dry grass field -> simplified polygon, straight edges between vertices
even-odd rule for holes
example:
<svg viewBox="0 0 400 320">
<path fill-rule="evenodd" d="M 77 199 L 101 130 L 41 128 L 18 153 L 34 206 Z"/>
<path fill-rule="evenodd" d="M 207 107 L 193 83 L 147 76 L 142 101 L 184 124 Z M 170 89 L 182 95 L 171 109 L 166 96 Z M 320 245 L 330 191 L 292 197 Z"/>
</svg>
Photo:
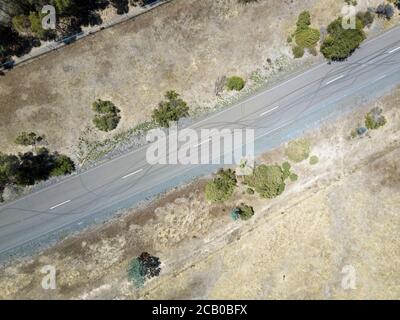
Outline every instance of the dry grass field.
<svg viewBox="0 0 400 320">
<path fill-rule="evenodd" d="M 288 68 L 291 61 L 291 48 L 286 42 L 287 36 L 293 31 L 298 14 L 308 8 L 312 15 L 313 26 L 320 27 L 326 26 L 340 11 L 344 0 L 312 0 L 294 1 L 270 0 L 244 6 L 238 4 L 236 0 L 177 0 L 123 24 L 103 31 L 13 70 L 0 78 L 0 152 L 15 152 L 25 150 L 12 142 L 20 131 L 34 131 L 46 135 L 49 148 L 68 154 L 75 160 L 82 160 L 88 150 L 79 150 L 88 146 L 78 146 L 81 138 L 94 143 L 127 130 L 148 119 L 153 109 L 162 98 L 165 91 L 173 89 L 182 94 L 192 109 L 213 107 L 219 102 L 215 93 L 215 83 L 221 76 L 240 75 L 251 83 L 251 74 L 256 71 L 267 74 L 272 70 L 275 59 L 288 57 L 283 68 Z M 97 98 L 112 100 L 121 110 L 122 119 L 117 131 L 110 133 L 99 133 L 93 128 L 91 104 Z M 317 61 L 316 57 L 308 56 L 303 61 Z M 381 2 L 374 0 L 371 5 Z"/>
<path fill-rule="evenodd" d="M 400 87 L 390 94 L 318 129 L 306 132 L 304 136 L 311 144 L 311 155 L 317 155 L 320 161 L 312 166 L 308 160 L 293 165 L 293 171 L 299 175 L 299 180 L 288 184 L 285 193 L 272 200 L 264 200 L 255 195 L 246 195 L 244 185 L 238 188 L 232 201 L 214 206 L 205 201 L 203 192 L 207 177 L 173 191 L 141 209 L 131 210 L 101 226 L 68 238 L 58 245 L 34 257 L 9 265 L 0 273 L 0 298 L 115 298 L 126 299 L 145 298 L 178 299 L 183 298 L 248 299 L 340 299 L 400 299 L 400 240 L 398 231 L 400 226 L 400 110 Z M 140 290 L 135 289 L 127 279 L 127 264 L 144 250 L 161 258 L 162 270 L 160 277 L 152 279 Z M 362 138 L 350 139 L 350 132 L 363 121 L 366 113 L 375 105 L 383 108 L 387 123 L 384 127 L 370 132 Z M 228 216 L 232 207 L 243 201 L 255 207 L 255 216 L 249 221 L 234 221 Z M 41 288 L 41 268 L 49 263 L 57 268 L 57 290 L 47 291 Z M 261 156 L 257 163 L 281 163 L 287 159 L 284 145 Z M 355 289 L 347 290 L 341 284 L 349 265 L 355 272 Z"/>
</svg>

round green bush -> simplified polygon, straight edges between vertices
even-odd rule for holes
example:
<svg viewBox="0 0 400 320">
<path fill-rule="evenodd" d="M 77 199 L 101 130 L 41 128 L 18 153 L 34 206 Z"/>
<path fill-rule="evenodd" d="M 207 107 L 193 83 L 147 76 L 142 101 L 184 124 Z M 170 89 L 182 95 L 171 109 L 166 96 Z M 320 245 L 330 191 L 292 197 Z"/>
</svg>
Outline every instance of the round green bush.
<svg viewBox="0 0 400 320">
<path fill-rule="evenodd" d="M 313 156 L 311 157 L 310 158 L 310 165 L 315 165 L 319 162 L 319 158 L 317 156 Z"/>
<path fill-rule="evenodd" d="M 244 88 L 245 85 L 245 81 L 242 78 L 237 76 L 234 76 L 227 79 L 227 83 L 226 85 L 228 89 L 228 90 L 233 91 L 231 90 L 240 91 Z"/>
</svg>

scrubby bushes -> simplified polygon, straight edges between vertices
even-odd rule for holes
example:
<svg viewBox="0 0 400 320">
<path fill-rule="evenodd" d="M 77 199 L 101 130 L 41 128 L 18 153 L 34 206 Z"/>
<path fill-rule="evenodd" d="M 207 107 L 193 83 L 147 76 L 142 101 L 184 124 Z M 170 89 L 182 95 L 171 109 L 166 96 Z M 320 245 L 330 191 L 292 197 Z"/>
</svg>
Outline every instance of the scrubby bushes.
<svg viewBox="0 0 400 320">
<path fill-rule="evenodd" d="M 371 130 L 377 129 L 385 125 L 387 121 L 386 120 L 385 116 L 383 115 L 383 111 L 381 108 L 375 107 L 366 115 L 365 120 L 365 127 Z"/>
<path fill-rule="evenodd" d="M 134 286 L 138 288 L 143 286 L 146 280 L 158 276 L 161 270 L 160 264 L 161 265 L 160 259 L 158 257 L 152 256 L 147 252 L 143 252 L 140 256 L 132 260 L 128 267 L 127 274 L 128 272 L 128 279 L 132 282 Z"/>
<path fill-rule="evenodd" d="M 37 135 L 35 132 L 22 132 L 16 137 L 15 142 L 16 144 L 26 146 L 36 146 L 36 145 L 44 140 L 44 136 Z"/>
<path fill-rule="evenodd" d="M 155 123 L 159 126 L 169 128 L 170 122 L 177 121 L 181 118 L 189 116 L 189 108 L 184 100 L 181 99 L 179 94 L 174 91 L 168 91 L 165 95 L 166 101 L 160 102 L 157 108 L 153 110 L 152 118 Z"/>
<path fill-rule="evenodd" d="M 235 76 L 233 76 L 229 78 L 228 77 L 226 85 L 227 89 L 231 91 L 235 90 L 236 91 L 240 91 L 244 88 L 245 84 L 245 82 L 241 77 Z"/>
<path fill-rule="evenodd" d="M 297 28 L 293 35 L 295 40 L 296 45 L 292 48 L 293 54 L 295 58 L 301 58 L 304 54 L 305 48 L 310 49 L 314 49 L 318 42 L 320 38 L 320 34 L 319 30 L 310 27 L 311 23 L 311 17 L 309 11 L 302 11 L 299 16 L 296 24 Z"/>
<path fill-rule="evenodd" d="M 120 110 L 110 101 L 97 100 L 93 103 L 92 107 L 93 111 L 97 113 L 93 120 L 94 125 L 100 130 L 107 132 L 114 130 L 118 125 L 121 118 L 119 114 Z"/>
<path fill-rule="evenodd" d="M 206 185 L 205 192 L 205 196 L 208 201 L 213 202 L 222 202 L 228 200 L 232 195 L 236 186 L 237 182 L 235 172 L 230 169 L 226 170 L 220 169 L 215 178 Z"/>
<path fill-rule="evenodd" d="M 308 159 L 309 156 L 311 151 L 311 147 L 310 142 L 306 139 L 300 139 L 298 140 L 290 141 L 287 146 L 285 150 L 285 154 L 291 161 L 296 162 L 300 162 L 306 159 Z"/>
<path fill-rule="evenodd" d="M 294 46 L 292 49 L 292 51 L 294 58 L 300 58 L 304 56 L 305 51 L 303 47 L 298 46 Z"/>
<path fill-rule="evenodd" d="M 268 165 L 259 165 L 255 170 L 252 176 L 246 176 L 244 179 L 245 184 L 255 189 L 255 190 L 261 197 L 270 199 L 282 194 L 285 189 L 285 177 L 284 170 L 280 166 L 276 165 L 266 166 Z"/>
<path fill-rule="evenodd" d="M 325 39 L 321 46 L 321 51 L 325 57 L 330 60 L 336 60 L 338 61 L 343 60 L 350 56 L 360 45 L 366 38 L 365 34 L 363 30 L 364 26 L 362 21 L 358 18 L 356 18 L 356 29 L 344 29 L 342 25 L 342 17 L 335 19 L 327 28 L 328 35 Z"/>
</svg>

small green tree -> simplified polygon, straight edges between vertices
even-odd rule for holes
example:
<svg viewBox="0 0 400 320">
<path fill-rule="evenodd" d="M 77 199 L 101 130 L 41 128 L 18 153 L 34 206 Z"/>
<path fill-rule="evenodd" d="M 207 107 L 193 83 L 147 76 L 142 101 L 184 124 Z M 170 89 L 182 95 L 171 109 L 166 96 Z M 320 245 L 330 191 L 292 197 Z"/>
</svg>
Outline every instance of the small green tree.
<svg viewBox="0 0 400 320">
<path fill-rule="evenodd" d="M 366 36 L 363 30 L 364 26 L 362 21 L 358 17 L 356 20 L 356 29 L 344 29 L 342 25 L 342 19 L 341 17 L 331 22 L 327 29 L 329 35 L 325 39 L 321 46 L 321 51 L 326 58 L 330 60 L 343 60 L 350 56 L 360 45 L 364 40 Z"/>
<path fill-rule="evenodd" d="M 166 101 L 160 102 L 157 108 L 153 110 L 152 118 L 154 122 L 158 125 L 162 127 L 169 128 L 170 122 L 177 121 L 181 118 L 189 116 L 189 108 L 184 100 L 181 99 L 179 94 L 174 91 L 168 91 L 165 95 Z"/>
<path fill-rule="evenodd" d="M 99 99 L 93 103 L 92 108 L 97 114 L 94 118 L 93 121 L 94 124 L 99 130 L 107 132 L 114 130 L 119 124 L 121 118 L 119 114 L 120 110 L 110 101 L 104 101 Z"/>
<path fill-rule="evenodd" d="M 233 76 L 227 79 L 227 83 L 226 85 L 228 90 L 233 91 L 233 90 L 237 91 L 241 91 L 244 87 L 245 86 L 245 82 L 241 77 L 235 76 Z"/>
</svg>

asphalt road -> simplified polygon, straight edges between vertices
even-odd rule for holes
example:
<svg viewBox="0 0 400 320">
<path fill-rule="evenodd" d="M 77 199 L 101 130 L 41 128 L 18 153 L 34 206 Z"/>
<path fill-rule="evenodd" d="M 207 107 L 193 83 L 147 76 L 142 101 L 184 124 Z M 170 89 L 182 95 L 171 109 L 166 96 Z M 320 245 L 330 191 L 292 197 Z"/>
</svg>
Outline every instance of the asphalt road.
<svg viewBox="0 0 400 320">
<path fill-rule="evenodd" d="M 149 165 L 146 159 L 146 146 L 98 166 L 79 175 L 74 175 L 61 182 L 0 207 L 0 254 L 3 258 L 18 248 L 33 244 L 49 234 L 54 234 L 68 226 L 79 225 L 89 218 L 125 208 L 169 188 L 176 186 L 191 177 L 214 170 L 217 166 Z M 340 63 L 323 63 L 272 88 L 258 94 L 232 107 L 225 109 L 191 125 L 192 129 L 211 128 L 255 128 L 256 146 L 264 146 L 268 139 L 275 139 L 283 134 L 285 128 L 296 123 L 301 126 L 300 119 L 327 104 L 340 101 L 362 88 L 374 88 L 374 84 L 382 81 L 394 73 L 399 73 L 400 65 L 400 28 L 395 28 L 380 36 L 364 43 L 348 61 Z"/>
</svg>

